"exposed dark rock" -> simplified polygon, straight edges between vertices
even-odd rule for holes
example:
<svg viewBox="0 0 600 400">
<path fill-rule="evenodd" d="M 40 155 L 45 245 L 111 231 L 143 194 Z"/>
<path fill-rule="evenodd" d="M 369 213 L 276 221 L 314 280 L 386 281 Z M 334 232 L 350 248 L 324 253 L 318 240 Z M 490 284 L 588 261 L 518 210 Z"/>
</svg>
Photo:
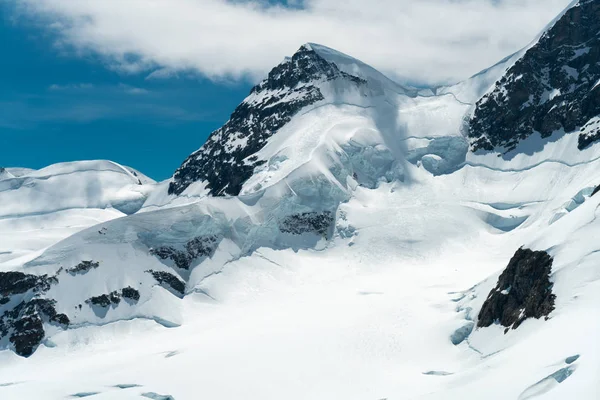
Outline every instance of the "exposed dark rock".
<svg viewBox="0 0 600 400">
<path fill-rule="evenodd" d="M 145 272 L 151 273 L 155 280 L 164 287 L 165 285 L 172 289 L 179 294 L 183 295 L 185 291 L 185 283 L 178 278 L 174 275 L 168 272 L 149 270 Z"/>
<path fill-rule="evenodd" d="M 333 214 L 329 211 L 322 212 L 303 212 L 305 213 L 291 215 L 283 219 L 279 224 L 279 228 L 281 232 L 294 234 L 296 235 L 300 235 L 304 233 L 313 233 L 325 237 L 327 237 L 334 220 Z"/>
<path fill-rule="evenodd" d="M 116 290 L 110 293 L 92 297 L 86 300 L 86 303 L 97 306 L 102 307 L 107 307 L 113 304 L 118 305 L 121 300 L 119 293 Z"/>
<path fill-rule="evenodd" d="M 60 313 L 62 314 L 56 314 L 51 320 L 51 322 L 56 322 L 57 324 L 64 325 L 68 326 L 70 324 L 70 320 L 66 314 Z"/>
<path fill-rule="evenodd" d="M 64 314 L 58 314 L 55 308 L 56 301 L 49 299 L 34 298 L 28 301 L 23 301 L 12 309 L 5 312 L 0 318 L 0 337 L 4 337 L 8 336 L 10 342 L 14 347 L 15 352 L 20 355 L 26 357 L 30 356 L 43 340 L 45 335 L 44 322 L 53 323 L 66 328 L 70 322 L 68 317 Z"/>
<path fill-rule="evenodd" d="M 91 297 L 84 302 L 92 306 L 96 306 L 104 308 L 108 307 L 112 305 L 116 306 L 119 305 L 122 299 L 123 298 L 131 300 L 135 302 L 139 301 L 140 297 L 140 291 L 129 286 L 127 287 L 120 290 L 122 291 L 113 291 L 107 294 L 103 294 L 98 296 Z"/>
<path fill-rule="evenodd" d="M 197 237 L 193 239 L 186 243 L 185 247 L 187 252 L 189 256 L 195 259 L 196 258 L 204 256 L 212 256 L 212 255 L 216 248 L 218 243 L 219 237 L 215 235 L 210 235 L 208 236 L 203 236 Z"/>
<path fill-rule="evenodd" d="M 536 318 L 547 317 L 554 309 L 555 296 L 552 292 L 552 285 L 550 278 L 553 259 L 546 251 L 536 251 L 520 248 L 511 259 L 507 267 L 499 277 L 496 287 L 491 290 L 479 313 L 477 327 L 487 327 L 497 322 L 507 328 L 505 332 L 511 327 L 515 330 L 526 318 Z"/>
<path fill-rule="evenodd" d="M 108 307 L 111 303 L 110 299 L 108 295 L 104 294 L 105 295 L 95 296 L 90 298 L 86 300 L 86 303 L 96 305 L 102 307 Z"/>
<path fill-rule="evenodd" d="M 14 319 L 8 321 L 12 323 L 13 332 L 9 337 L 9 340 L 12 344 L 16 353 L 27 358 L 32 354 L 42 341 L 45 335 L 45 331 L 43 327 L 43 320 L 34 307 L 31 308 L 23 306 L 19 306 L 12 310 L 15 314 L 8 315 Z"/>
<path fill-rule="evenodd" d="M 84 274 L 91 270 L 91 269 L 95 269 L 99 267 L 100 263 L 91 260 L 87 261 L 83 261 L 75 266 L 75 267 L 64 270 L 71 275 Z"/>
<path fill-rule="evenodd" d="M 206 236 L 199 236 L 191 240 L 184 245 L 184 249 L 178 249 L 172 246 L 166 246 L 150 249 L 150 253 L 155 255 L 163 260 L 172 260 L 177 267 L 188 271 L 193 261 L 201 257 L 212 257 L 218 245 L 220 237 L 216 235 L 208 235 Z"/>
<path fill-rule="evenodd" d="M 45 336 L 44 323 L 51 323 L 66 328 L 70 322 L 66 315 L 57 313 L 55 307 L 56 301 L 39 297 L 50 289 L 52 285 L 58 283 L 58 278 L 45 275 L 38 276 L 15 271 L 0 273 L 0 322 L 0 339 L 7 337 L 17 354 L 27 357 L 31 355 L 39 345 Z M 16 306 L 11 307 L 3 307 L 10 303 L 11 298 Z"/>
<path fill-rule="evenodd" d="M 129 299 L 135 302 L 139 301 L 140 297 L 140 292 L 137 290 L 129 286 L 123 289 L 122 288 L 121 294 L 123 298 Z"/>
<path fill-rule="evenodd" d="M 252 89 L 249 96 L 234 111 L 224 126 L 212 133 L 204 145 L 197 151 L 188 157 L 176 172 L 169 186 L 169 194 L 180 194 L 191 184 L 197 181 L 206 181 L 211 195 L 238 195 L 243 184 L 253 173 L 254 168 L 264 163 L 254 155 L 266 144 L 267 140 L 286 124 L 300 109 L 325 99 L 316 83 L 338 79 L 347 79 L 359 86 L 367 82 L 340 71 L 336 65 L 325 60 L 308 46 L 303 46 L 292 57 L 271 70 L 267 78 Z"/>
<path fill-rule="evenodd" d="M 581 151 L 586 148 L 593 143 L 600 139 L 600 120 L 595 119 L 588 122 L 585 126 L 580 129 L 580 134 L 578 138 L 578 147 Z M 600 85 L 598 88 L 600 89 Z"/>
<path fill-rule="evenodd" d="M 171 246 L 162 246 L 162 247 L 150 249 L 150 253 L 155 255 L 163 260 L 171 259 L 177 267 L 183 269 L 189 269 L 190 265 L 190 260 L 188 254 Z"/>
<path fill-rule="evenodd" d="M 113 291 L 108 295 L 111 302 L 112 303 L 116 305 L 117 305 L 120 303 L 121 299 L 121 295 L 117 291 Z"/>
<path fill-rule="evenodd" d="M 600 1 L 581 1 L 578 5 L 570 9 L 507 72 L 503 78 L 496 83 L 494 89 L 477 103 L 473 116 L 469 123 L 469 133 L 472 151 L 481 150 L 509 152 L 520 142 L 536 132 L 546 138 L 556 131 L 572 132 L 583 126 L 594 117 L 600 114 L 600 86 L 595 86 L 600 80 Z M 600 139 L 598 130 L 585 130 L 579 138 L 578 148 L 582 149 Z"/>
<path fill-rule="evenodd" d="M 11 271 L 7 272 L 0 272 L 0 295 L 7 297 L 17 294 L 23 294 L 30 290 L 36 293 L 44 292 L 50 289 L 51 285 L 57 283 L 58 281 L 56 277 L 50 277 L 47 275 L 38 276 L 15 271 Z"/>
</svg>

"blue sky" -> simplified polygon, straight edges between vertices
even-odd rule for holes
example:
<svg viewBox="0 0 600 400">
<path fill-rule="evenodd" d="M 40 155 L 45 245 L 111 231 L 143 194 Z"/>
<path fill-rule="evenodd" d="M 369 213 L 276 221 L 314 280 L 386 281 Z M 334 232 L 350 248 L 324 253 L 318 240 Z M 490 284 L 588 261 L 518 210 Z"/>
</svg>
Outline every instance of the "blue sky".
<svg viewBox="0 0 600 400">
<path fill-rule="evenodd" d="M 167 179 L 188 155 L 201 146 L 211 131 L 222 125 L 236 106 L 247 94 L 252 85 L 247 81 L 214 83 L 197 75 L 174 77 L 166 79 L 146 79 L 149 73 L 131 74 L 114 71 L 100 58 L 91 53 L 83 54 L 56 47 L 56 38 L 45 28 L 31 21 L 3 19 L 0 25 L 0 54 L 4 55 L 0 64 L 0 166 L 15 166 L 40 168 L 56 162 L 90 159 L 108 159 L 131 166 L 158 180 Z"/>
</svg>

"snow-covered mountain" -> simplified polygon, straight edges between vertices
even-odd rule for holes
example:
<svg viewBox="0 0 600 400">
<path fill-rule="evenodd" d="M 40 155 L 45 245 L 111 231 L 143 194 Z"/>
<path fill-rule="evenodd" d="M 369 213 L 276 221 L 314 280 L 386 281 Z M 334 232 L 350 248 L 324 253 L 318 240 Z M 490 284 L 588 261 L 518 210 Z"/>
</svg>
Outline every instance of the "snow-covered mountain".
<svg viewBox="0 0 600 400">
<path fill-rule="evenodd" d="M 591 0 L 578 2 L 576 6 L 570 8 L 514 64 L 495 85 L 492 91 L 479 100 L 469 124 L 469 135 L 474 150 L 500 151 L 507 153 L 516 150 L 519 144 L 534 134 L 543 139 L 556 140 L 562 135 L 580 129 L 577 146 L 581 151 L 600 138 L 600 133 L 585 125 L 600 113 L 600 39 L 598 35 L 598 21 L 600 17 L 600 3 Z"/>
<path fill-rule="evenodd" d="M 264 165 L 267 161 L 257 154 L 277 132 L 285 126 L 300 112 L 304 114 L 328 105 L 344 105 L 368 107 L 374 100 L 387 96 L 395 98 L 399 95 L 416 97 L 416 90 L 409 90 L 393 82 L 372 68 L 359 61 L 328 48 L 313 44 L 305 44 L 291 58 L 287 58 L 270 72 L 267 78 L 252 89 L 250 94 L 236 109 L 227 123 L 212 134 L 202 148 L 190 156 L 176 172 L 169 188 L 169 193 L 181 194 L 194 182 L 202 181 L 213 195 L 239 195 L 244 183 L 253 175 L 256 168 Z"/>
<path fill-rule="evenodd" d="M 83 161 L 57 164 L 38 170 L 31 170 L 19 168 L 0 168 L 0 250 L 0 270 L 11 269 L 39 255 L 39 251 L 87 227 L 115 218 L 134 213 L 141 208 L 154 181 L 135 170 L 109 161 Z"/>
<path fill-rule="evenodd" d="M 593 65 L 576 64 L 599 55 L 600 45 L 592 33 L 600 31 L 597 1 L 574 2 L 528 47 L 458 85 L 426 91 L 398 84 L 356 59 L 320 45 L 308 44 L 273 69 L 197 152 L 193 153 L 168 181 L 155 184 L 136 171 L 108 162 L 64 164 L 38 171 L 0 170 L 0 197 L 6 236 L 19 224 L 35 229 L 28 237 L 41 241 L 0 265 L 0 383 L 1 398 L 63 398 L 67 397 L 181 399 L 289 398 L 294 399 L 598 399 L 600 358 L 596 337 L 600 334 L 599 208 L 600 145 L 593 141 L 579 148 L 580 136 L 593 137 L 600 110 L 594 111 Z M 46 241 L 40 239 L 45 222 L 63 230 Z M 27 234 L 8 244 L 4 255 L 25 247 Z M 556 122 L 549 135 L 537 129 L 541 120 Z M 552 100 L 542 101 L 542 90 L 561 90 Z M 567 68 L 578 68 L 578 78 L 561 74 Z M 535 98 L 524 107 L 522 102 L 524 90 Z"/>
</svg>

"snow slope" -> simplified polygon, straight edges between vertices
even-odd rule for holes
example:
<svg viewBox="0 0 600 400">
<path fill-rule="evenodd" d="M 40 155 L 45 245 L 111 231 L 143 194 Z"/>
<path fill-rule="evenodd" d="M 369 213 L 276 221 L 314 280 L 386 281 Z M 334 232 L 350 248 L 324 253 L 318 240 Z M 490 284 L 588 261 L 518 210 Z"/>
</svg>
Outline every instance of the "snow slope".
<svg viewBox="0 0 600 400">
<path fill-rule="evenodd" d="M 200 389 L 207 398 L 228 399 L 244 395 L 253 398 L 321 398 L 335 396 L 346 398 L 517 398 L 543 378 L 567 366 L 565 359 L 579 354 L 572 376 L 546 393 L 546 398 L 564 398 L 565 392 L 582 399 L 596 399 L 598 354 L 594 338 L 599 333 L 596 315 L 598 277 L 593 258 L 599 244 L 581 239 L 595 235 L 600 227 L 593 219 L 600 199 L 585 196 L 582 205 L 553 222 L 582 188 L 593 187 L 597 162 L 575 167 L 549 163 L 521 172 L 500 172 L 481 167 L 466 167 L 448 176 L 434 176 L 415 166 L 409 165 L 411 184 L 385 183 L 374 189 L 356 186 L 349 201 L 339 205 L 332 239 L 313 248 L 293 250 L 295 243 L 282 243 L 286 236 L 267 226 L 271 216 L 261 214 L 267 204 L 247 205 L 239 199 L 206 198 L 193 206 L 139 214 L 103 224 L 104 235 L 91 228 L 56 246 L 39 259 L 25 266 L 27 272 L 56 272 L 57 266 L 69 266 L 82 259 L 97 259 L 102 265 L 80 277 L 60 276 L 58 286 L 49 293 L 73 321 L 73 328 L 53 334 L 31 358 L 23 359 L 10 352 L 2 352 L 1 373 L 7 398 L 20 398 L 43 393 L 48 399 L 98 391 L 98 398 L 136 398 L 143 393 L 171 394 L 176 399 L 195 399 Z M 450 341 L 454 331 L 468 323 L 466 307 L 477 308 L 514 251 L 523 244 L 538 249 L 549 249 L 556 258 L 554 275 L 558 306 L 549 321 L 527 320 L 520 328 L 505 335 L 498 327 L 478 329 L 467 341 L 456 346 Z M 226 235 L 211 258 L 202 260 L 186 278 L 186 271 L 170 267 L 147 252 L 153 241 L 171 243 L 215 232 Z M 83 301 L 91 294 L 105 293 L 130 285 L 142 292 L 138 308 L 123 302 L 100 317 Z M 188 282 L 183 301 L 153 281 L 146 269 L 170 271 Z M 56 357 L 67 361 L 65 368 L 55 368 Z M 461 299 L 461 291 L 482 282 Z M 105 323 L 141 316 L 132 322 Z M 140 385 L 123 390 L 114 385 Z M 79 304 L 85 305 L 81 311 L 70 312 Z"/>
<path fill-rule="evenodd" d="M 0 178 L 0 261 L 0 269 L 20 265 L 39 251 L 89 226 L 134 212 L 140 208 L 145 199 L 149 186 L 153 181 L 134 170 L 109 161 L 83 161 L 57 164 L 38 170 L 8 168 Z M 4 266 L 10 259 L 15 261 Z"/>
</svg>

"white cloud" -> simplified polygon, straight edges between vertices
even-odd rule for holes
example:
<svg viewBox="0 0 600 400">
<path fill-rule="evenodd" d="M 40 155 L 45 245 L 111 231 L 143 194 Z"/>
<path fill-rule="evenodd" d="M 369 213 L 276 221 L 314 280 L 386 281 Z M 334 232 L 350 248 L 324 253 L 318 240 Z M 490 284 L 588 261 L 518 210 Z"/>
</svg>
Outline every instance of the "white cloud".
<svg viewBox="0 0 600 400">
<path fill-rule="evenodd" d="M 140 95 L 149 94 L 150 92 L 149 90 L 142 88 L 136 87 L 129 85 L 121 83 L 120 85 L 119 83 L 119 88 L 125 92 L 125 93 L 135 95 Z"/>
<path fill-rule="evenodd" d="M 58 91 L 79 90 L 86 90 L 93 89 L 94 85 L 90 83 L 78 83 L 74 84 L 69 84 L 63 85 L 57 84 L 53 84 L 48 87 L 49 90 L 54 91 Z"/>
<path fill-rule="evenodd" d="M 321 43 L 357 57 L 389 74 L 423 82 L 435 83 L 462 79 L 490 65 L 527 44 L 571 0 L 317 0 L 293 1 L 303 7 L 285 8 L 258 1 L 194 0 L 12 0 L 24 5 L 24 9 L 42 18 L 58 32 L 63 42 L 80 50 L 91 50 L 106 56 L 112 67 L 133 73 L 158 69 L 170 71 L 194 70 L 212 79 L 260 78 L 286 55 L 292 54 L 304 42 Z"/>
<path fill-rule="evenodd" d="M 115 91 L 133 95 L 142 95 L 151 93 L 149 90 L 122 83 L 115 85 L 105 85 L 97 86 L 90 83 L 70 83 L 68 84 L 53 84 L 48 87 L 48 90 L 53 91 L 64 91 L 74 92 L 89 91 L 93 89 L 100 94 L 109 94 Z"/>
</svg>

